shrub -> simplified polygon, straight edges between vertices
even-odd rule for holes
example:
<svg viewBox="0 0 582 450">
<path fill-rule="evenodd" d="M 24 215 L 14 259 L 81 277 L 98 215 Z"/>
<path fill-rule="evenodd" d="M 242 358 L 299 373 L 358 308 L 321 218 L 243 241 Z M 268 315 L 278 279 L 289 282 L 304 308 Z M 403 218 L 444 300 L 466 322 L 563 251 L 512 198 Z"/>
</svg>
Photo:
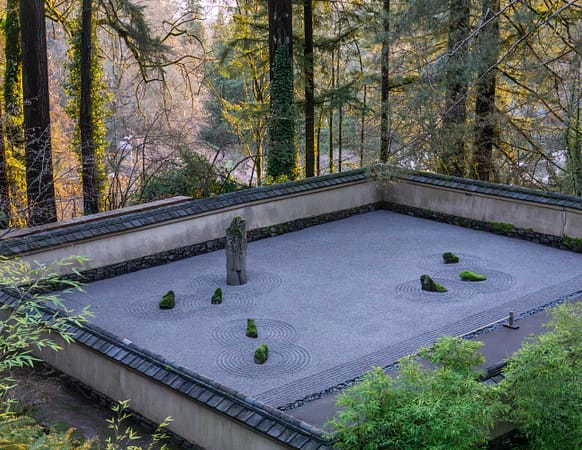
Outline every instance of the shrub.
<svg viewBox="0 0 582 450">
<path fill-rule="evenodd" d="M 266 362 L 268 358 L 268 346 L 265 344 L 260 344 L 256 349 L 254 353 L 254 362 L 257 364 L 262 364 Z"/>
<path fill-rule="evenodd" d="M 247 319 L 246 336 L 252 338 L 257 338 L 258 336 L 257 328 L 254 319 L 250 318 Z"/>
<path fill-rule="evenodd" d="M 221 304 L 222 302 L 222 292 L 221 288 L 217 288 L 212 296 L 211 300 L 211 304 Z"/>
<path fill-rule="evenodd" d="M 399 376 L 393 378 L 377 368 L 365 375 L 363 380 L 339 395 L 337 405 L 342 409 L 330 423 L 337 432 L 336 448 L 343 449 L 474 449 L 486 443 L 500 407 L 499 397 L 497 388 L 489 388 L 479 381 L 480 373 L 474 368 L 484 360 L 478 350 L 482 343 L 449 337 L 438 339 L 433 349 L 421 349 L 419 354 L 427 357 L 435 366 L 434 370 L 427 368 L 412 356 L 404 358 L 401 363 Z"/>
<path fill-rule="evenodd" d="M 582 441 L 582 386 L 580 375 L 582 368 L 582 303 L 578 302 L 568 305 L 562 305 L 554 310 L 552 319 L 549 324 L 550 331 L 534 337 L 523 345 L 509 360 L 505 373 L 505 378 L 500 386 L 509 406 L 508 410 L 509 418 L 528 438 L 531 448 L 537 449 L 562 448 L 579 448 Z"/>
<path fill-rule="evenodd" d="M 445 264 L 451 264 L 458 263 L 459 261 L 459 257 L 455 254 L 451 252 L 444 252 L 442 256 Z"/>
<path fill-rule="evenodd" d="M 175 307 L 175 296 L 174 291 L 170 290 L 162 297 L 159 303 L 159 308 L 162 309 L 171 309 Z"/>
<path fill-rule="evenodd" d="M 582 239 L 580 238 L 573 238 L 566 235 L 564 235 L 562 241 L 563 245 L 569 249 L 576 252 L 582 252 Z"/>
<path fill-rule="evenodd" d="M 506 234 L 510 233 L 514 231 L 514 225 L 509 223 L 495 222 L 488 222 L 489 227 L 491 231 L 502 234 Z"/>
<path fill-rule="evenodd" d="M 433 280 L 429 275 L 424 274 L 420 276 L 421 288 L 422 290 L 432 292 L 447 292 L 447 289 L 438 283 Z"/>
<path fill-rule="evenodd" d="M 459 275 L 462 280 L 472 282 L 484 281 L 488 278 L 486 276 L 469 271 L 462 271 Z"/>
</svg>

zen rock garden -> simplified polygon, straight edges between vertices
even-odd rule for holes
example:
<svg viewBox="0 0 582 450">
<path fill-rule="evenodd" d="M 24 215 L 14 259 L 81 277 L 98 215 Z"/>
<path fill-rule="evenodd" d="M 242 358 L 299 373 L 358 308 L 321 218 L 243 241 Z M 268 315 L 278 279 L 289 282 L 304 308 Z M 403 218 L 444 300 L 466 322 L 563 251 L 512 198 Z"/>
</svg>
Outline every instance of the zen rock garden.
<svg viewBox="0 0 582 450">
<path fill-rule="evenodd" d="M 246 266 L 247 242 L 247 224 L 246 220 L 237 215 L 232 221 L 226 232 L 226 281 L 227 285 L 231 285 L 238 286 L 246 284 L 248 280 Z M 159 302 L 159 309 L 164 310 L 173 309 L 176 305 L 175 295 L 174 291 L 170 290 L 163 296 Z M 254 362 L 257 364 L 264 364 L 268 359 L 268 346 L 265 344 L 260 344 L 256 349 L 254 353 Z M 254 319 L 248 317 L 246 328 L 246 337 L 256 339 L 258 335 L 257 327 Z M 219 286 L 215 290 L 210 300 L 211 305 L 221 305 L 223 301 L 223 294 L 222 290 Z"/>
<path fill-rule="evenodd" d="M 433 280 L 433 278 L 427 274 L 420 275 L 421 288 L 423 291 L 441 293 L 448 292 L 448 289 L 437 282 Z M 479 282 L 487 280 L 487 276 L 467 270 L 463 270 L 458 274 L 462 281 L 469 282 Z M 451 252 L 445 252 L 442 256 L 444 264 L 450 265 L 459 263 L 460 259 L 457 255 Z"/>
</svg>

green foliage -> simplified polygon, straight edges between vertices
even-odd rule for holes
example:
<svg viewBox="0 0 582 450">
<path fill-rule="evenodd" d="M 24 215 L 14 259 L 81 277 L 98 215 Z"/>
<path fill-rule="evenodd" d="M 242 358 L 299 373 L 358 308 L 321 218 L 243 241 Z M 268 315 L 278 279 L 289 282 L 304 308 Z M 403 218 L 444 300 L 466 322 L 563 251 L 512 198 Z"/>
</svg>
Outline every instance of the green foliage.
<svg viewBox="0 0 582 450">
<path fill-rule="evenodd" d="M 90 440 L 82 442 L 74 438 L 73 434 L 75 430 L 71 428 L 65 432 L 57 432 L 53 430 L 48 430 L 37 424 L 35 420 L 26 416 L 18 416 L 0 413 L 0 449 L 21 450 L 35 449 L 38 450 L 67 450 L 71 449 L 82 450 L 90 450 L 94 448 L 94 442 Z"/>
<path fill-rule="evenodd" d="M 576 252 L 582 252 L 582 238 L 573 238 L 566 235 L 564 235 L 562 239 L 562 244 L 565 246 L 569 249 Z"/>
<path fill-rule="evenodd" d="M 254 353 L 254 362 L 257 364 L 263 364 L 267 361 L 268 357 L 268 346 L 265 344 L 260 344 L 256 349 Z"/>
<path fill-rule="evenodd" d="M 482 344 L 456 338 L 446 337 L 438 340 L 432 349 L 421 349 L 420 355 L 428 358 L 436 366 L 433 370 L 425 367 L 411 355 L 401 361 L 399 376 L 393 378 L 377 368 L 365 375 L 363 380 L 340 395 L 337 404 L 341 411 L 330 423 L 337 432 L 337 449 L 443 449 L 473 449 L 486 443 L 500 407 L 497 389 L 488 388 L 478 380 L 480 373 L 474 369 L 483 359 L 478 350 Z"/>
<path fill-rule="evenodd" d="M 181 195 L 188 196 L 198 199 L 236 190 L 239 186 L 231 179 L 226 177 L 221 180 L 221 175 L 211 163 L 203 156 L 181 145 L 177 151 L 176 158 L 166 161 L 153 176 L 146 181 L 142 188 L 141 195 L 141 201 L 146 202 L 159 200 Z"/>
<path fill-rule="evenodd" d="M 254 319 L 250 318 L 247 319 L 246 335 L 247 337 L 252 338 L 257 338 L 258 336 L 257 328 Z"/>
<path fill-rule="evenodd" d="M 131 427 L 124 424 L 133 416 L 129 411 L 129 401 L 125 400 L 120 402 L 112 407 L 114 413 L 113 417 L 107 420 L 108 426 L 113 432 L 114 436 L 107 439 L 105 450 L 121 450 L 125 449 L 138 450 L 142 450 L 142 447 L 132 446 L 130 442 L 141 438 Z M 172 421 L 172 417 L 167 417 L 158 427 L 155 432 L 151 435 L 151 440 L 148 446 L 144 450 L 153 450 L 154 448 L 162 450 L 168 449 L 166 444 L 160 445 L 170 437 L 163 431 Z"/>
<path fill-rule="evenodd" d="M 459 257 L 455 254 L 451 252 L 444 252 L 442 256 L 445 264 L 454 264 L 459 262 Z"/>
<path fill-rule="evenodd" d="M 447 292 L 447 289 L 443 286 L 433 280 L 429 275 L 425 274 L 423 274 L 420 278 L 421 285 L 421 289 L 425 291 L 434 292 Z"/>
<path fill-rule="evenodd" d="M 31 353 L 33 348 L 40 350 L 44 349 L 59 350 L 60 346 L 55 338 L 58 336 L 67 343 L 73 341 L 69 327 L 72 323 L 81 326 L 90 314 L 88 308 L 84 308 L 80 313 L 74 314 L 65 305 L 58 294 L 43 293 L 56 286 L 80 290 L 79 283 L 62 279 L 58 271 L 64 267 L 72 267 L 76 273 L 75 268 L 84 262 L 84 258 L 76 257 L 58 261 L 50 265 L 36 263 L 32 265 L 18 260 L 11 260 L 0 256 L 0 288 L 8 290 L 18 296 L 17 302 L 12 305 L 0 304 L 0 314 L 4 317 L 0 321 L 0 400 L 14 384 L 14 380 L 7 375 L 12 368 L 31 366 L 39 359 Z M 62 310 L 69 315 L 55 314 L 46 318 L 43 305 L 48 305 Z"/>
<path fill-rule="evenodd" d="M 295 127 L 295 114 L 293 102 L 293 70 L 292 57 L 287 46 L 279 46 L 276 52 L 273 67 L 273 79 L 271 83 L 271 113 L 268 125 L 269 145 L 267 164 L 267 175 L 275 179 L 282 175 L 291 180 L 296 179 L 298 175 Z"/>
<path fill-rule="evenodd" d="M 211 300 L 211 304 L 221 304 L 222 302 L 223 297 L 221 288 L 217 288 L 213 294 Z"/>
<path fill-rule="evenodd" d="M 509 360 L 501 387 L 504 397 L 509 405 L 508 412 L 509 417 L 527 437 L 532 449 L 569 448 L 579 448 L 582 438 L 582 384 L 579 377 L 582 372 L 582 301 L 571 304 L 561 305 L 555 309 L 549 325 L 550 331 L 532 338 L 531 342 L 527 342 Z"/>
<path fill-rule="evenodd" d="M 175 293 L 171 290 L 170 290 L 162 297 L 159 303 L 159 308 L 162 309 L 171 309 L 175 307 Z"/>
<path fill-rule="evenodd" d="M 486 280 L 487 278 L 486 276 L 469 271 L 465 270 L 465 271 L 460 272 L 459 277 L 464 281 L 473 282 L 477 282 Z"/>
<path fill-rule="evenodd" d="M 488 225 L 490 230 L 494 232 L 503 234 L 507 234 L 513 231 L 514 231 L 514 225 L 509 223 L 493 222 L 488 222 L 487 225 Z"/>
</svg>

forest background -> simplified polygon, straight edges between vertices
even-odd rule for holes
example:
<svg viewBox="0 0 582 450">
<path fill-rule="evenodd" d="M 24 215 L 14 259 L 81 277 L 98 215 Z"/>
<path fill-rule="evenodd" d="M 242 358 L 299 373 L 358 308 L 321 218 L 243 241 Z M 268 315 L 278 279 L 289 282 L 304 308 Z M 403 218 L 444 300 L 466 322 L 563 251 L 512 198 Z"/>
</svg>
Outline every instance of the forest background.
<svg viewBox="0 0 582 450">
<path fill-rule="evenodd" d="M 156 0 L 0 0 L 2 15 L 0 65 L 2 93 L 0 148 L 0 204 L 4 227 L 35 225 L 178 195 L 198 198 L 242 188 L 363 167 L 379 161 L 401 167 L 582 195 L 582 4 L 577 0 L 268 0 Z M 41 46 L 46 35 L 46 57 Z"/>
</svg>

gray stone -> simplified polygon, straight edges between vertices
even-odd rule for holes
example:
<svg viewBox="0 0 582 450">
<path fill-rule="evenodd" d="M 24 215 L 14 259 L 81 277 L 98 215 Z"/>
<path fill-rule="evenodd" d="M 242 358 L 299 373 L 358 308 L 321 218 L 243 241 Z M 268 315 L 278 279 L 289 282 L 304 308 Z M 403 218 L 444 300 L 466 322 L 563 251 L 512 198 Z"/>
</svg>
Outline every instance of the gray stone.
<svg viewBox="0 0 582 450">
<path fill-rule="evenodd" d="M 247 249 L 247 224 L 246 220 L 237 215 L 232 221 L 226 232 L 226 259 L 227 285 L 243 285 L 247 283 L 246 259 Z"/>
</svg>

